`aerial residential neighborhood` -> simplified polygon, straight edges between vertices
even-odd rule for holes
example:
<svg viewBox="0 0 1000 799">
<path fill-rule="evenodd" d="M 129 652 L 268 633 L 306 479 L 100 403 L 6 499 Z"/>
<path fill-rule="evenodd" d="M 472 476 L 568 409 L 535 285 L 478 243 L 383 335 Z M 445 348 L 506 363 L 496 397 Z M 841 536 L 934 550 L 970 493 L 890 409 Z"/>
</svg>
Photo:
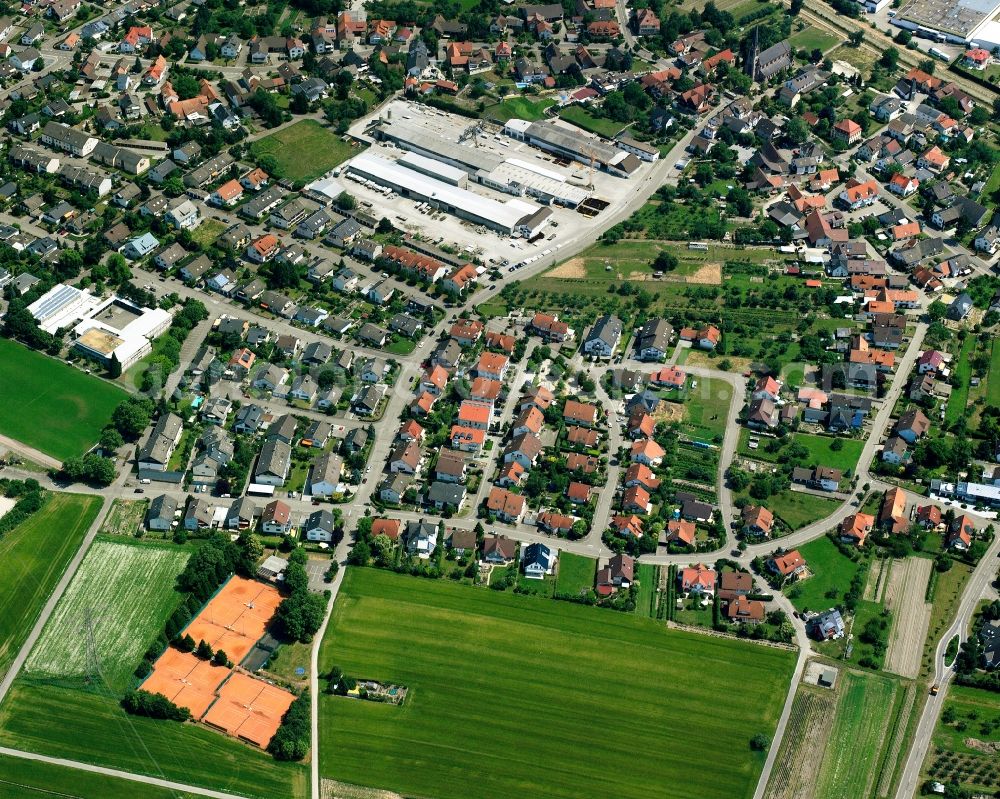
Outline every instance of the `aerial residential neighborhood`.
<svg viewBox="0 0 1000 799">
<path fill-rule="evenodd" d="M 489 2 L 32 0 L 0 8 L 0 547 L 10 567 L 0 587 L 0 795 L 103 798 L 189 796 L 301 799 L 699 796 L 703 799 L 893 799 L 1000 796 L 1000 537 L 1000 0 L 744 0 Z"/>
</svg>

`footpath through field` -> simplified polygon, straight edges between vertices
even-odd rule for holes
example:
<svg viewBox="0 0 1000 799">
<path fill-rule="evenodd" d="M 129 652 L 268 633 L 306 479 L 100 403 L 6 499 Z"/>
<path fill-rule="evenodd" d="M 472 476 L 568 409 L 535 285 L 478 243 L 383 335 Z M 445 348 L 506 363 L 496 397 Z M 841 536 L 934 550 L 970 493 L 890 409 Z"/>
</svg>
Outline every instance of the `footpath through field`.
<svg viewBox="0 0 1000 799">
<path fill-rule="evenodd" d="M 76 769 L 106 776 L 154 786 L 174 791 L 209 797 L 213 799 L 245 799 L 239 795 L 197 787 L 171 781 L 93 765 L 65 759 L 52 757 L 0 746 L 0 754 L 23 759 Z"/>
</svg>

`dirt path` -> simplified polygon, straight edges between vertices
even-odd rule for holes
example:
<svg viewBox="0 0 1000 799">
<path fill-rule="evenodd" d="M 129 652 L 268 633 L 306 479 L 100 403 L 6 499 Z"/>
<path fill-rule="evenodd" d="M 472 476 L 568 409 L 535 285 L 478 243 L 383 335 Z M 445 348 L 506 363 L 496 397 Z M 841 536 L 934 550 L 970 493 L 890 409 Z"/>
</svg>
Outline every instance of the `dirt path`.
<svg viewBox="0 0 1000 799">
<path fill-rule="evenodd" d="M 905 677 L 914 678 L 919 674 L 921 656 L 931 616 L 931 604 L 924 601 L 926 588 L 933 563 L 928 558 L 911 557 L 904 560 L 893 561 L 889 580 L 885 590 L 885 606 L 892 611 L 893 623 L 889 639 L 885 662 L 885 670 Z"/>
<path fill-rule="evenodd" d="M 48 468 L 59 469 L 62 465 L 60 461 L 36 449 L 8 437 L 0 435 L 0 447 L 4 447 L 29 459 L 40 465 Z"/>
</svg>

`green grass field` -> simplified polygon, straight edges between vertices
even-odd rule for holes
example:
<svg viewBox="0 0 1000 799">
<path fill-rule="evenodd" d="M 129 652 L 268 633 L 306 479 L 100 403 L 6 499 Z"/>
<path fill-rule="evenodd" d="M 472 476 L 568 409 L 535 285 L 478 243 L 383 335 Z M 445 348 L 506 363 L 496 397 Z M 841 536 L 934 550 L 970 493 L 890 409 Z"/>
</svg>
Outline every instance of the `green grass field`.
<svg viewBox="0 0 1000 799">
<path fill-rule="evenodd" d="M 331 131 L 314 120 L 305 119 L 252 143 L 250 149 L 255 157 L 271 156 L 277 161 L 279 176 L 299 183 L 306 183 L 323 175 L 357 153 L 358 151 Z"/>
<path fill-rule="evenodd" d="M 0 339 L 0 433 L 62 460 L 82 454 L 96 442 L 116 406 L 126 398 L 126 393 L 117 387 L 59 361 L 31 350 L 7 339 Z"/>
<path fill-rule="evenodd" d="M 438 799 L 497 799 L 515 796 L 543 796 L 550 799 L 610 794 L 623 799 L 652 796 L 738 799 L 751 796 L 764 758 L 747 745 L 756 732 L 771 736 L 781 709 L 794 654 L 720 638 L 669 631 L 649 620 L 632 615 L 351 567 L 346 575 L 321 652 L 321 671 L 336 665 L 352 676 L 388 680 L 408 686 L 410 693 L 403 708 L 324 695 L 321 699 L 320 766 L 324 777 Z M 621 707 L 626 722 L 607 724 L 607 709 Z M 724 740 L 726 755 L 720 759 L 717 747 Z"/>
<path fill-rule="evenodd" d="M 766 507 L 779 517 L 793 530 L 798 530 L 833 513 L 840 503 L 835 500 L 828 499 L 805 493 L 786 490 L 771 497 L 764 503 Z"/>
<path fill-rule="evenodd" d="M 220 221 L 215 219 L 205 219 L 192 233 L 192 239 L 203 247 L 208 247 L 212 245 L 225 230 L 226 226 Z"/>
<path fill-rule="evenodd" d="M 483 112 L 483 116 L 505 122 L 513 118 L 517 118 L 532 121 L 541 120 L 545 116 L 544 111 L 556 102 L 551 99 L 543 99 L 533 100 L 527 96 L 509 97 L 501 102 L 487 107 Z"/>
<path fill-rule="evenodd" d="M 585 593 L 594 587 L 597 564 L 595 559 L 582 556 L 571 553 L 562 553 L 559 558 L 556 591 L 576 596 Z"/>
<path fill-rule="evenodd" d="M 305 797 L 308 791 L 306 768 L 300 764 L 279 763 L 266 753 L 204 726 L 130 716 L 120 708 L 118 695 L 93 693 L 22 678 L 15 683 L 0 710 L 0 741 L 10 747 L 237 793 L 244 796 L 265 799 L 276 797 Z"/>
<path fill-rule="evenodd" d="M 991 358 L 989 370 L 986 380 L 986 401 L 988 405 L 995 407 L 1000 407 L 1000 349 L 995 340 L 991 346 Z"/>
<path fill-rule="evenodd" d="M 64 799 L 68 797 L 75 799 L 134 799 L 141 793 L 142 799 L 197 799 L 195 794 L 177 792 L 131 781 L 90 773 L 77 769 L 20 758 L 0 756 L 0 792 L 7 799 Z"/>
<path fill-rule="evenodd" d="M 810 53 L 814 49 L 820 49 L 824 53 L 838 44 L 841 40 L 832 34 L 812 27 L 808 27 L 803 30 L 795 33 L 789 38 L 789 43 L 795 51 L 803 49 Z"/>
<path fill-rule="evenodd" d="M 683 431 L 695 439 L 709 442 L 720 441 L 724 434 L 729 413 L 732 396 L 732 389 L 729 383 L 721 379 L 697 378 L 697 386 L 690 389 L 685 403 Z"/>
<path fill-rule="evenodd" d="M 794 443 L 803 445 L 809 452 L 809 465 L 821 465 L 845 471 L 855 470 L 865 443 L 861 440 L 797 433 L 793 437 Z M 839 441 L 841 446 L 839 450 L 833 449 L 834 443 Z"/>
<path fill-rule="evenodd" d="M 823 536 L 797 548 L 807 564 L 813 576 L 792 584 L 784 589 L 795 607 L 800 611 L 804 609 L 822 610 L 836 605 L 845 590 L 849 587 L 855 573 L 861 568 L 868 568 L 864 564 L 856 563 L 844 556 L 828 538 Z M 833 589 L 839 590 L 837 597 L 826 597 L 827 592 Z"/>
<path fill-rule="evenodd" d="M 128 687 L 132 673 L 149 644 L 153 641 L 181 597 L 174 589 L 174 581 L 188 560 L 189 552 L 174 546 L 97 541 L 91 547 L 26 662 L 25 672 L 32 675 L 65 678 L 91 676 L 90 660 L 96 653 L 100 666 L 100 674 L 112 691 L 122 692 Z M 93 652 L 87 643 L 92 634 Z"/>
<path fill-rule="evenodd" d="M 969 382 L 971 375 L 971 358 L 977 344 L 976 336 L 967 336 L 955 361 L 954 378 L 953 382 L 954 388 L 947 404 L 945 416 L 945 424 L 950 425 L 956 422 L 964 415 L 968 401 L 969 391 Z"/>
<path fill-rule="evenodd" d="M 841 670 L 840 678 L 845 682 L 839 688 L 837 711 L 816 786 L 816 799 L 856 799 L 868 794 L 876 780 L 882 753 L 888 741 L 898 686 L 897 681 L 890 678 Z"/>
<path fill-rule="evenodd" d="M 635 577 L 639 584 L 638 595 L 636 601 L 636 611 L 637 615 L 655 618 L 656 614 L 657 582 L 659 567 L 651 564 L 637 564 Z"/>
<path fill-rule="evenodd" d="M 71 494 L 55 494 L 49 496 L 41 509 L 0 540 L 0 560 L 6 567 L 5 579 L 0 580 L 0 675 L 5 674 L 17 652 L 27 637 L 43 606 L 84 537 L 99 510 L 101 503 L 100 498 Z"/>
<path fill-rule="evenodd" d="M 964 795 L 993 796 L 1000 778 L 1000 760 L 990 748 L 1000 746 L 1000 698 L 996 693 L 953 685 L 949 690 L 944 711 L 955 715 L 946 725 L 940 717 L 932 739 L 932 746 L 923 765 L 924 777 L 945 783 L 960 786 Z"/>
<path fill-rule="evenodd" d="M 808 455 L 800 464 L 804 466 L 825 466 L 838 469 L 846 473 L 848 469 L 855 470 L 865 443 L 860 440 L 802 433 L 796 433 L 786 439 L 783 447 L 776 452 L 768 451 L 766 444 L 777 439 L 760 438 L 760 444 L 757 449 L 750 449 L 748 445 L 749 439 L 753 432 L 741 428 L 738 450 L 740 454 L 754 459 L 775 462 L 786 461 L 785 450 L 791 443 L 800 444 L 808 451 Z M 833 449 L 834 443 L 839 441 L 841 449 Z"/>
<path fill-rule="evenodd" d="M 575 105 L 569 105 L 560 110 L 559 117 L 589 132 L 608 138 L 614 138 L 624 127 L 623 123 L 617 121 L 596 116 L 583 106 Z"/>
<path fill-rule="evenodd" d="M 951 708 L 955 715 L 955 721 L 946 725 L 939 719 L 933 738 L 935 746 L 944 750 L 972 754 L 982 754 L 982 752 L 968 746 L 965 740 L 972 738 L 988 742 L 1000 742 L 1000 695 L 989 691 L 957 685 L 952 685 L 948 690 L 945 708 Z M 964 729 L 957 729 L 961 725 Z"/>
</svg>

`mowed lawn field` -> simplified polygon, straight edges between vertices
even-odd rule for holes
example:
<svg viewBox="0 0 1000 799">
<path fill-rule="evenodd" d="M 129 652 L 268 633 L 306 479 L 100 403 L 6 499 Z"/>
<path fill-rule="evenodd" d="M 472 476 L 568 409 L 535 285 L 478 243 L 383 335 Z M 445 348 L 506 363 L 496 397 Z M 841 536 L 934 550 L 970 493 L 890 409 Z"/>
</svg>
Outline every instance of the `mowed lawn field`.
<svg viewBox="0 0 1000 799">
<path fill-rule="evenodd" d="M 571 553 L 563 553 L 560 557 L 558 563 L 558 572 L 555 591 L 576 596 L 586 592 L 594 588 L 597 563 L 595 559 Z"/>
<path fill-rule="evenodd" d="M 0 744 L 15 748 L 234 793 L 255 799 L 303 799 L 308 791 L 306 768 L 302 765 L 277 762 L 265 752 L 203 726 L 128 715 L 119 705 L 120 695 L 91 693 L 23 676 L 16 681 L 0 709 Z"/>
<path fill-rule="evenodd" d="M 0 560 L 4 565 L 4 577 L 0 582 L 0 677 L 6 672 L 36 621 L 41 609 L 78 548 L 99 510 L 102 501 L 97 497 L 72 494 L 50 494 L 41 509 L 0 539 Z"/>
<path fill-rule="evenodd" d="M 174 589 L 174 581 L 186 563 L 190 553 L 175 546 L 112 542 L 100 540 L 93 544 L 46 626 L 24 666 L 27 674 L 64 678 L 91 675 L 90 659 L 93 653 L 99 659 L 101 675 L 112 691 L 123 692 L 129 685 L 133 671 L 144 653 L 178 603 L 180 596 Z M 92 634 L 95 653 L 88 652 L 88 638 Z"/>
<path fill-rule="evenodd" d="M 277 163 L 280 176 L 298 183 L 305 183 L 321 176 L 360 151 L 345 142 L 331 130 L 312 119 L 304 119 L 252 143 L 250 147 L 251 153 L 258 159 L 264 156 L 273 157 Z"/>
<path fill-rule="evenodd" d="M 128 396 L 123 390 L 55 359 L 38 353 L 9 340 L 0 338 L 0 433 L 62 460 L 82 454 L 97 441 L 103 428 L 109 422 L 113 410 Z"/>
<path fill-rule="evenodd" d="M 635 615 L 351 567 L 345 577 L 320 654 L 321 673 L 336 665 L 353 677 L 392 681 L 410 688 L 402 708 L 325 695 L 320 700 L 320 767 L 323 777 L 438 799 L 504 799 L 531 796 L 558 799 L 611 794 L 618 799 L 663 798 L 738 799 L 752 796 L 764 757 L 750 750 L 749 741 L 757 732 L 772 736 L 794 662 L 794 653 L 727 639 L 671 631 Z"/>
<path fill-rule="evenodd" d="M 32 760 L 10 757 L 0 757 L 0 794 L 7 799 L 63 799 L 70 796 L 74 799 L 133 799 L 140 795 L 145 799 L 196 799 L 196 794 L 182 793 L 122 779 L 116 779 L 75 769 Z"/>
<path fill-rule="evenodd" d="M 837 604 L 843 593 L 850 585 L 856 571 L 868 567 L 863 563 L 854 562 L 841 553 L 829 538 L 823 536 L 799 547 L 798 550 L 806 562 L 812 575 L 806 579 L 786 585 L 784 590 L 797 610 L 824 610 Z M 830 598 L 825 595 L 830 589 L 835 589 L 839 591 L 837 598 Z"/>
</svg>

